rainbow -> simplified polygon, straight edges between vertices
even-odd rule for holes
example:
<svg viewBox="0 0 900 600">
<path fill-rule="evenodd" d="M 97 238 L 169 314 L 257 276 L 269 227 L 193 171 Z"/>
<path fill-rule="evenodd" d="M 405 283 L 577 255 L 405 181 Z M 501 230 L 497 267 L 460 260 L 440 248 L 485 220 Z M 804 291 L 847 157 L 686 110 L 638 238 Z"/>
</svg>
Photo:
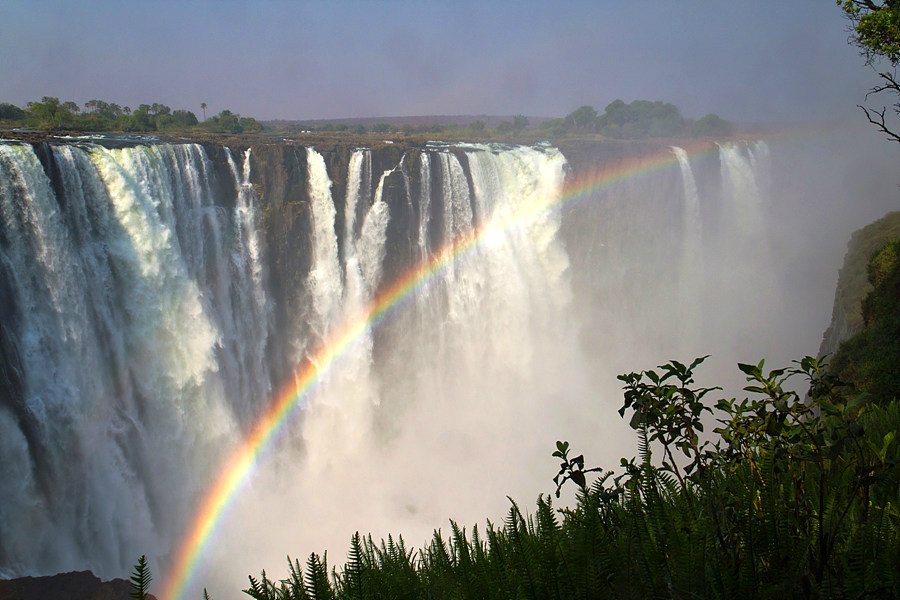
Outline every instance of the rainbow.
<svg viewBox="0 0 900 600">
<path fill-rule="evenodd" d="M 661 147 L 656 153 L 622 161 L 606 167 L 600 165 L 597 169 L 567 185 L 557 197 L 539 199 L 524 205 L 514 214 L 501 219 L 494 219 L 448 244 L 426 261 L 418 264 L 387 287 L 363 310 L 353 317 L 297 370 L 291 384 L 274 397 L 268 408 L 230 456 L 204 499 L 177 551 L 168 577 L 164 582 L 160 600 L 181 600 L 214 533 L 224 514 L 262 454 L 269 448 L 281 429 L 353 343 L 368 330 L 375 328 L 438 275 L 452 265 L 470 255 L 483 241 L 529 222 L 544 212 L 591 197 L 594 193 L 615 187 L 625 181 L 639 178 L 664 169 L 678 166 L 673 152 Z M 694 158 L 717 152 L 717 146 L 709 142 L 699 142 L 684 148 Z"/>
</svg>

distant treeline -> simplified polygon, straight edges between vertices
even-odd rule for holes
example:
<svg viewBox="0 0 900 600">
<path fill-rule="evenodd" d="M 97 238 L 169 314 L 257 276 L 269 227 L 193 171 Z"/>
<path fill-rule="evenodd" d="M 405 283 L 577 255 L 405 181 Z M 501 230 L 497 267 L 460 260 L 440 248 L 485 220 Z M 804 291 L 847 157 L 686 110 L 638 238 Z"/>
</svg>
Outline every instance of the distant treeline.
<svg viewBox="0 0 900 600">
<path fill-rule="evenodd" d="M 139 105 L 136 109 L 100 100 L 90 100 L 81 107 L 73 101 L 61 102 L 58 98 L 45 96 L 38 102 L 29 102 L 24 109 L 9 103 L 0 103 L 0 126 L 7 128 L 19 127 L 47 131 L 73 130 L 82 131 L 163 132 L 200 132 L 237 134 L 259 132 L 264 128 L 253 117 L 243 117 L 226 109 L 200 123 L 193 111 L 173 110 L 168 106 L 158 103 Z"/>
<path fill-rule="evenodd" d="M 577 134 L 599 134 L 605 137 L 629 139 L 690 136 L 694 137 L 713 136 L 731 136 L 734 132 L 734 125 L 715 114 L 709 114 L 696 121 L 682 117 L 680 111 L 674 104 L 657 101 L 636 100 L 628 104 L 618 99 L 607 105 L 603 114 L 599 114 L 592 106 L 581 106 L 563 118 L 544 122 L 540 127 L 554 135 Z"/>
<path fill-rule="evenodd" d="M 525 139 L 531 137 L 555 137 L 593 135 L 621 139 L 636 139 L 678 137 L 705 137 L 709 136 L 726 137 L 734 134 L 734 125 L 715 114 L 708 114 L 698 120 L 683 117 L 676 105 L 659 101 L 636 100 L 628 104 L 621 100 L 616 100 L 607 106 L 602 115 L 590 105 L 581 106 L 564 117 L 545 121 L 535 128 L 531 128 L 527 117 L 518 114 L 510 120 L 502 121 L 493 129 L 487 127 L 485 121 L 477 120 L 464 124 L 426 124 L 415 126 L 402 123 L 383 122 L 367 128 L 364 124 L 329 123 L 313 125 L 293 124 L 285 128 L 288 133 L 313 132 L 341 132 L 360 135 L 371 133 L 439 134 L 446 136 Z"/>
<path fill-rule="evenodd" d="M 714 114 L 709 114 L 696 121 L 682 117 L 679 109 L 672 104 L 659 101 L 635 100 L 629 104 L 615 99 L 601 115 L 593 106 L 581 106 L 564 117 L 545 121 L 537 127 L 531 127 L 527 117 L 519 115 L 501 121 L 491 128 L 481 119 L 462 124 L 419 124 L 385 121 L 368 126 L 364 124 L 328 123 L 305 124 L 301 122 L 275 128 L 270 132 L 291 135 L 307 133 L 331 133 L 352 135 L 383 134 L 402 134 L 464 139 L 528 141 L 553 137 L 592 135 L 624 139 L 680 137 L 729 136 L 734 133 L 734 125 Z M 29 102 L 24 109 L 9 103 L 0 103 L 0 128 L 24 128 L 48 131 L 70 130 L 91 131 L 215 133 L 237 134 L 262 132 L 265 128 L 252 117 L 244 117 L 226 110 L 201 122 L 192 111 L 174 110 L 163 104 L 140 104 L 136 110 L 99 100 L 91 100 L 82 106 L 70 101 L 62 102 L 56 97 L 43 97 L 40 102 Z M 205 114 L 205 103 L 200 106 Z"/>
<path fill-rule="evenodd" d="M 468 137 L 505 137 L 518 134 L 529 128 L 529 119 L 522 115 L 516 115 L 510 120 L 502 120 L 493 128 L 489 127 L 486 121 L 482 119 L 470 120 L 462 124 L 454 123 L 425 123 L 414 125 L 407 122 L 407 118 L 399 118 L 393 121 L 389 119 L 368 126 L 364 124 L 332 123 L 311 124 L 302 122 L 287 124 L 282 130 L 292 133 L 312 132 L 323 133 L 334 132 L 361 135 L 370 134 L 439 134 L 460 135 Z"/>
</svg>

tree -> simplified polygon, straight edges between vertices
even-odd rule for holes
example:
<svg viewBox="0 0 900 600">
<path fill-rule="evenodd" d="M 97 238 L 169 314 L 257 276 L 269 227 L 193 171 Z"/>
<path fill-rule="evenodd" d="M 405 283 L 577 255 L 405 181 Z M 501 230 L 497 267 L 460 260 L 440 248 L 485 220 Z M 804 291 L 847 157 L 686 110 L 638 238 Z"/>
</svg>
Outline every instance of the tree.
<svg viewBox="0 0 900 600">
<path fill-rule="evenodd" d="M 57 98 L 44 96 L 40 102 L 30 102 L 27 106 L 26 117 L 30 126 L 48 130 L 53 130 L 59 128 L 70 121 L 73 115 L 69 108 Z"/>
<path fill-rule="evenodd" d="M 889 69 L 877 72 L 881 83 L 873 87 L 865 97 L 887 91 L 900 97 L 900 82 L 897 78 L 896 69 L 900 61 L 900 0 L 837 0 L 837 4 L 851 24 L 851 41 L 860 51 L 865 58 L 866 64 L 873 67 L 885 60 L 889 65 Z M 886 121 L 887 108 L 883 106 L 881 110 L 867 108 L 859 104 L 869 121 L 893 141 L 900 142 L 900 134 L 890 128 Z M 892 107 L 895 114 L 900 115 L 900 101 L 896 101 Z"/>
<path fill-rule="evenodd" d="M 9 103 L 0 103 L 0 119 L 20 120 L 25 117 L 25 111 L 17 106 Z"/>
<path fill-rule="evenodd" d="M 706 115 L 691 125 L 691 131 L 693 135 L 701 137 L 708 136 L 731 136 L 734 132 L 734 127 L 730 122 L 722 119 L 716 114 L 711 113 Z"/>
<path fill-rule="evenodd" d="M 585 131 L 594 131 L 597 121 L 597 110 L 588 105 L 584 105 L 575 110 L 564 118 L 566 125 L 576 130 Z M 621 100 L 615 101 L 624 104 Z"/>
<path fill-rule="evenodd" d="M 627 105 L 621 100 L 615 100 L 606 107 L 603 115 L 596 120 L 597 126 L 601 134 L 612 137 L 627 138 L 666 137 L 677 135 L 684 127 L 685 123 L 678 108 L 672 104 L 659 101 L 636 100 Z"/>
<path fill-rule="evenodd" d="M 135 600 L 147 600 L 148 596 L 149 585 L 152 579 L 145 555 L 142 555 L 135 566 L 130 578 L 132 591 L 128 595 Z"/>
<path fill-rule="evenodd" d="M 206 118 L 206 113 L 207 103 L 203 102 L 201 102 L 200 106 L 203 113 L 203 119 L 205 122 Z"/>
</svg>

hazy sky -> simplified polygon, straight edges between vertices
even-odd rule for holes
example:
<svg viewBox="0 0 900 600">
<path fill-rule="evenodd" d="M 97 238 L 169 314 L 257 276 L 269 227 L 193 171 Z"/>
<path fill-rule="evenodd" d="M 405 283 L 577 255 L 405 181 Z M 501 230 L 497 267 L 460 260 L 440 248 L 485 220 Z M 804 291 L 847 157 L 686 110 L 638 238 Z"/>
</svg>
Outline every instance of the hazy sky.
<svg viewBox="0 0 900 600">
<path fill-rule="evenodd" d="M 207 102 L 209 115 L 226 108 L 246 116 L 295 119 L 436 114 L 479 114 L 561 116 L 585 103 L 601 109 L 615 98 L 671 101 L 688 117 L 698 117 L 711 111 L 736 121 L 817 120 L 853 116 L 876 77 L 847 42 L 847 26 L 833 0 L 655 1 L 630 0 L 558 1 L 410 1 L 165 0 L 143 1 L 2 0 L 3 25 L 0 29 L 0 101 L 21 105 L 46 95 L 82 103 L 95 98 L 130 106 L 155 102 L 200 113 L 200 102 Z"/>
</svg>

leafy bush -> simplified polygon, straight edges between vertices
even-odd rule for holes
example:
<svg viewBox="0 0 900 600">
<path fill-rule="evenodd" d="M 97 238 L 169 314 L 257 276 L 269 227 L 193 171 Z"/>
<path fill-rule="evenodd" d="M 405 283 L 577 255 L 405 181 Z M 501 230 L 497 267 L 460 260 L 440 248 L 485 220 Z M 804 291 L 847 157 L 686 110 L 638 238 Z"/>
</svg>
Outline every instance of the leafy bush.
<svg viewBox="0 0 900 600">
<path fill-rule="evenodd" d="M 808 356 L 791 368 L 766 371 L 764 363 L 738 365 L 747 378 L 749 399 L 720 399 L 711 407 L 703 400 L 719 388 L 695 387 L 693 372 L 705 360 L 701 357 L 688 365 L 673 361 L 656 369 L 622 375 L 626 398 L 621 412 L 639 435 L 639 457 L 621 460 L 618 471 L 586 467 L 583 456 L 570 457 L 569 443 L 559 441 L 554 455 L 561 460 L 556 492 L 570 481 L 578 487 L 575 507 L 554 511 L 549 497 L 539 496 L 535 515 L 524 515 L 514 501 L 501 528 L 488 522 L 484 536 L 474 526 L 470 536 L 452 520 L 450 538 L 436 530 L 431 543 L 419 552 L 389 538 L 380 545 L 354 534 L 347 565 L 325 578 L 324 561 L 311 554 L 305 574 L 292 562 L 290 578 L 277 583 L 252 578 L 248 594 L 259 600 L 274 598 L 521 598 L 525 599 L 660 598 L 825 598 L 900 597 L 900 445 L 895 438 L 900 425 L 900 403 L 874 401 L 832 375 L 816 360 Z M 800 376 L 808 382 L 810 392 L 801 395 L 787 386 L 790 379 Z M 711 414 L 718 425 L 711 439 L 703 440 L 704 423 Z M 661 450 L 662 461 L 653 462 L 653 448 Z"/>
</svg>

